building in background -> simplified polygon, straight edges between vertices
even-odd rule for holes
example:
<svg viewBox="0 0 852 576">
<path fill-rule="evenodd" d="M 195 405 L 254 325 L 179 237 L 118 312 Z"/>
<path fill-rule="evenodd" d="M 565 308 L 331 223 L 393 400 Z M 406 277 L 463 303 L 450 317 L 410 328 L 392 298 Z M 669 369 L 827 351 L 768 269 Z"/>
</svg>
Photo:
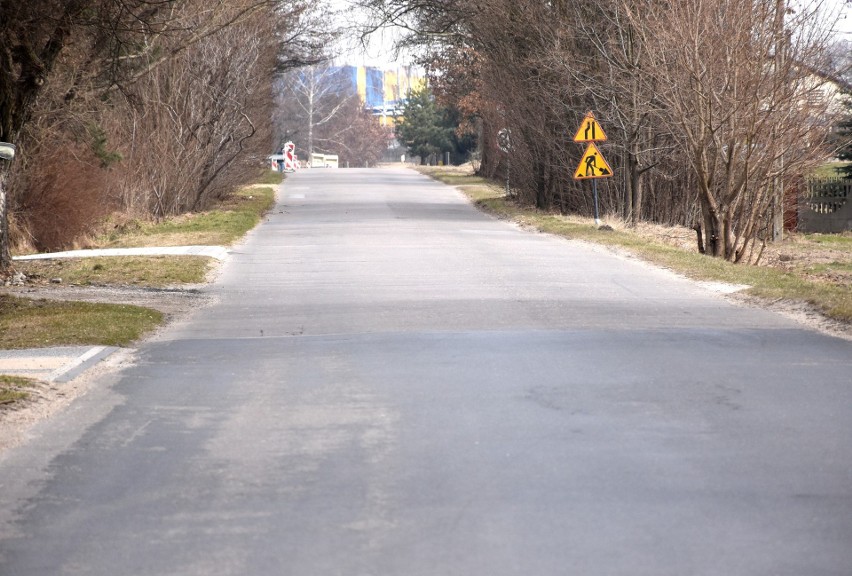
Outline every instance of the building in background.
<svg viewBox="0 0 852 576">
<path fill-rule="evenodd" d="M 405 100 L 410 91 L 422 88 L 426 82 L 421 72 L 416 66 L 400 66 L 385 69 L 376 67 L 346 65 L 339 67 L 342 73 L 355 89 L 364 104 L 375 116 L 380 117 L 383 126 L 393 126 L 396 117 L 400 117 Z"/>
</svg>

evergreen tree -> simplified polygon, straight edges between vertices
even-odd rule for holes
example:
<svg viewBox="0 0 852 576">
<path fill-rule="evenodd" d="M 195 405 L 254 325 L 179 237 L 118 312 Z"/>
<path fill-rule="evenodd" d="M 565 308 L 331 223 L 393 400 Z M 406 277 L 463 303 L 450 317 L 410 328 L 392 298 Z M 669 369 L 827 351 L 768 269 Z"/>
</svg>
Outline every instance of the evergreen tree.
<svg viewBox="0 0 852 576">
<path fill-rule="evenodd" d="M 437 106 L 428 87 L 411 92 L 403 110 L 403 117 L 398 123 L 395 129 L 396 137 L 408 148 L 410 155 L 419 156 L 422 164 L 426 164 L 431 156 L 453 149 L 453 135 L 455 127 L 450 123 L 446 111 Z"/>
</svg>

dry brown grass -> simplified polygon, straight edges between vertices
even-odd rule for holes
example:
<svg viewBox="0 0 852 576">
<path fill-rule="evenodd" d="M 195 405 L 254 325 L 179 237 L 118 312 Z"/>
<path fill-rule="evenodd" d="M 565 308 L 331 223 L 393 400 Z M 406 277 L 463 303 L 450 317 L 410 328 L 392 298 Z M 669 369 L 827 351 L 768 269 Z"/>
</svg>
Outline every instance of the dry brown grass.
<svg viewBox="0 0 852 576">
<path fill-rule="evenodd" d="M 16 262 L 15 267 L 26 275 L 30 284 L 48 284 L 54 279 L 61 279 L 63 285 L 110 285 L 135 286 L 159 288 L 173 286 L 203 283 L 207 275 L 215 265 L 213 259 L 200 256 L 122 256 L 93 258 L 29 260 Z"/>
</svg>

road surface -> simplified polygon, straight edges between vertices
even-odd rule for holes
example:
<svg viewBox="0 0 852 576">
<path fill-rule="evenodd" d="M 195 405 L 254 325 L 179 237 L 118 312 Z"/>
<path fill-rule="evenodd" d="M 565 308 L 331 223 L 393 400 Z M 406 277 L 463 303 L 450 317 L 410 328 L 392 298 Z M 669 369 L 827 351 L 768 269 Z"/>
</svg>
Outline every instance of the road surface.
<svg viewBox="0 0 852 576">
<path fill-rule="evenodd" d="M 769 312 L 736 306 L 686 280 L 586 245 L 517 229 L 476 212 L 457 191 L 406 170 L 315 170 L 290 177 L 270 218 L 239 247 L 210 291 L 218 301 L 140 348 L 137 362 L 37 429 L 31 441 L 0 460 L 0 575 L 79 575 L 507 576 L 511 575 L 654 576 L 852 575 L 852 343 L 809 331 Z"/>
</svg>

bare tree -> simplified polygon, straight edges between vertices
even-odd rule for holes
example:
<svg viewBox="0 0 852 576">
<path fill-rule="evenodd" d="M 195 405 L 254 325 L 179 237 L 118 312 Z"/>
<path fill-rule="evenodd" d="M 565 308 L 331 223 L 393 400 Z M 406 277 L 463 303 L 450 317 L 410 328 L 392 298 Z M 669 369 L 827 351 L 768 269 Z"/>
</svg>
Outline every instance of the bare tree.
<svg viewBox="0 0 852 576">
<path fill-rule="evenodd" d="M 0 0 L 0 140 L 19 143 L 19 158 L 26 158 L 31 147 L 28 143 L 41 139 L 32 118 L 37 107 L 42 118 L 52 117 L 57 125 L 75 135 L 94 118 L 96 123 L 103 121 L 102 114 L 121 108 L 123 98 L 135 106 L 153 99 L 142 93 L 137 84 L 148 82 L 155 71 L 176 62 L 190 63 L 192 56 L 211 51 L 208 42 L 221 31 L 263 18 L 275 23 L 276 28 L 264 30 L 263 41 L 273 47 L 278 46 L 278 61 L 269 67 L 284 70 L 317 59 L 313 51 L 323 43 L 322 23 L 306 18 L 307 2 L 298 1 L 285 4 L 277 0 L 215 0 L 211 2 L 164 0 L 30 0 L 26 2 Z M 7 270 L 11 264 L 8 233 L 8 164 L 0 165 L 0 270 Z M 200 189 L 207 189 L 224 170 L 222 160 L 229 157 L 224 149 L 205 169 L 207 182 Z M 246 142 L 243 131 L 229 135 L 232 141 Z M 231 109 L 236 109 L 237 102 L 226 97 Z M 177 115 L 181 102 L 173 102 Z M 211 145 L 217 137 L 209 131 Z M 240 52 L 241 46 L 233 45 L 232 49 Z"/>
<path fill-rule="evenodd" d="M 279 96 L 279 104 L 281 112 L 280 128 L 288 139 L 296 138 L 309 157 L 314 151 L 316 134 L 326 125 L 336 120 L 347 110 L 351 108 L 350 104 L 358 101 L 358 96 L 353 87 L 340 68 L 325 64 L 321 64 L 293 70 L 283 76 Z M 325 152 L 333 152 L 324 146 L 324 139 L 317 139 L 316 143 Z"/>
<path fill-rule="evenodd" d="M 775 185 L 825 159 L 824 142 L 832 123 L 821 89 L 825 82 L 815 71 L 819 68 L 827 41 L 826 29 L 809 25 L 815 17 L 813 5 L 793 15 L 784 0 L 702 0 L 669 4 L 667 11 L 653 10 L 650 3 L 633 15 L 652 64 L 647 72 L 655 76 L 667 120 L 696 177 L 702 213 L 705 252 L 736 262 L 752 260 L 755 239 L 766 238 Z"/>
<path fill-rule="evenodd" d="M 784 0 L 696 0 L 674 3 L 655 0 L 575 1 L 495 0 L 487 3 L 446 0 L 363 0 L 378 13 L 374 26 L 394 23 L 411 32 L 403 43 L 436 45 L 439 54 L 471 49 L 478 56 L 477 85 L 485 155 L 494 155 L 490 141 L 498 128 L 511 127 L 515 146 L 512 167 L 516 173 L 521 200 L 546 208 L 587 212 L 589 195 L 571 181 L 569 172 L 578 159 L 566 137 L 587 110 L 594 109 L 615 137 L 607 145 L 621 153 L 609 159 L 623 180 L 609 179 L 601 189 L 605 212 L 618 210 L 633 223 L 644 215 L 699 227 L 705 252 L 740 262 L 755 259 L 754 240 L 771 237 L 771 216 L 782 212 L 784 181 L 823 160 L 828 150 L 822 145 L 834 121 L 822 95 L 829 27 L 819 16 L 824 11 L 821 0 L 790 5 Z M 450 86 L 458 75 L 453 66 L 439 66 L 436 75 L 453 75 L 442 82 Z"/>
<path fill-rule="evenodd" d="M 275 48 L 264 40 L 271 32 L 269 20 L 260 14 L 225 29 L 197 44 L 136 82 L 126 93 L 124 105 L 111 112 L 118 142 L 126 142 L 126 159 L 122 166 L 124 177 L 122 184 L 124 206 L 160 217 L 205 208 L 211 200 L 220 197 L 238 183 L 245 170 L 255 173 L 267 149 L 271 100 L 271 84 L 275 63 Z"/>
<path fill-rule="evenodd" d="M 432 75 L 445 94 L 458 77 L 460 55 L 467 55 L 467 61 L 476 67 L 471 78 L 475 81 L 476 97 L 465 100 L 467 116 L 477 116 L 482 138 L 482 170 L 492 175 L 504 158 L 495 145 L 495 134 L 502 128 L 511 129 L 515 142 L 512 165 L 521 200 L 532 202 L 542 209 L 558 204 L 565 208 L 575 196 L 568 178 L 570 150 L 565 139 L 566 126 L 578 122 L 583 114 L 577 111 L 583 107 L 570 78 L 552 62 L 570 51 L 573 41 L 563 31 L 575 29 L 576 5 L 563 0 L 543 3 L 535 0 L 451 1 L 370 0 L 366 3 L 377 12 L 375 26 L 392 23 L 412 32 L 402 43 L 409 46 L 423 44 L 434 46 L 439 57 L 432 59 Z M 442 65 L 440 59 L 445 53 L 451 57 L 443 59 L 449 65 Z"/>
<path fill-rule="evenodd" d="M 327 150 L 338 153 L 341 164 L 347 166 L 357 166 L 374 165 L 381 160 L 391 138 L 391 130 L 381 124 L 380 119 L 364 107 L 358 98 L 347 99 L 341 111 L 329 122 L 319 128 L 316 137 L 318 145 Z"/>
</svg>

